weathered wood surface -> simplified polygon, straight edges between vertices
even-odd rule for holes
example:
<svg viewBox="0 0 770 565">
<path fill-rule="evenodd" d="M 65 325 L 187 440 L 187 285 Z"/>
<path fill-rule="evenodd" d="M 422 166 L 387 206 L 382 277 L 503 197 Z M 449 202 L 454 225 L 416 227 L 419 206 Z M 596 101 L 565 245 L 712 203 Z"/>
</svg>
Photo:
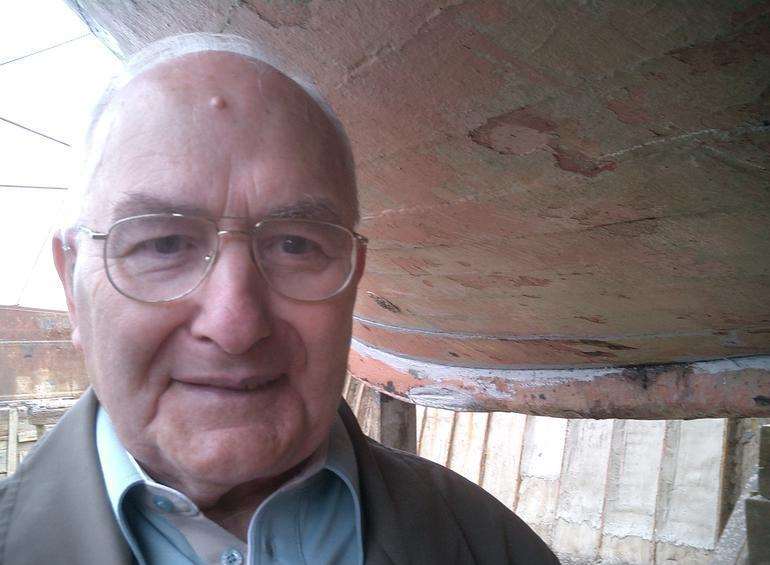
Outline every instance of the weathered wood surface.
<svg viewBox="0 0 770 565">
<path fill-rule="evenodd" d="M 347 375 L 344 388 L 343 394 L 361 423 L 364 433 L 390 447 L 414 453 L 416 452 L 417 436 L 416 430 L 417 426 L 415 405 L 387 395 L 369 387 Z"/>
<path fill-rule="evenodd" d="M 37 424 L 30 421 L 29 416 L 30 412 L 26 406 L 14 404 L 9 406 L 0 406 L 0 478 L 15 471 L 22 459 L 42 436 L 45 431 L 54 425 L 59 417 L 46 418 L 46 422 Z M 57 413 L 63 415 L 63 411 Z"/>
<path fill-rule="evenodd" d="M 770 424 L 762 427 L 760 431 L 760 441 L 758 469 L 758 490 L 759 494 L 767 499 L 770 499 Z"/>
<path fill-rule="evenodd" d="M 465 411 L 506 411 L 562 417 L 666 419 L 670 418 L 699 418 L 732 416 L 755 417 L 770 416 L 770 356 L 762 356 L 661 366 L 619 367 L 584 369 L 550 369 L 532 370 L 463 368 L 424 362 L 380 351 L 354 341 L 349 359 L 350 373 L 374 387 L 419 404 Z"/>
<path fill-rule="evenodd" d="M 417 406 L 417 449 L 422 456 L 449 467 L 484 487 L 531 525 L 557 552 L 565 563 L 639 564 L 678 563 L 697 565 L 708 563 L 715 551 L 721 525 L 719 518 L 725 481 L 725 464 L 726 420 L 608 420 L 563 419 L 512 413 L 469 413 Z M 357 412 L 365 430 L 370 427 L 365 418 L 372 413 L 365 405 L 372 392 L 363 391 Z M 353 379 L 346 396 L 354 409 L 360 388 Z"/>
<path fill-rule="evenodd" d="M 415 405 L 382 393 L 378 393 L 378 400 L 380 412 L 379 420 L 380 440 L 384 445 L 416 454 L 416 416 Z"/>
<path fill-rule="evenodd" d="M 709 565 L 749 565 L 748 560 L 747 534 L 746 525 L 746 501 L 757 479 L 755 474 L 744 486 L 741 494 L 721 534 Z"/>
<path fill-rule="evenodd" d="M 362 231 L 371 237 L 366 274 L 361 284 L 354 331 L 361 345 L 437 364 L 495 369 L 656 364 L 770 354 L 770 284 L 766 258 L 770 256 L 768 178 L 767 80 L 770 70 L 767 10 L 750 2 L 611 3 L 570 1 L 561 3 L 416 1 L 412 2 L 293 2 L 212 0 L 116 3 L 105 0 L 68 0 L 99 37 L 121 57 L 134 52 L 150 41 L 184 31 L 232 32 L 254 39 L 288 71 L 314 79 L 348 127 L 356 156 L 362 203 Z M 578 388 L 590 400 L 575 413 L 605 417 L 754 416 L 768 407 L 751 403 L 767 375 L 726 377 L 719 412 L 709 412 L 710 401 L 693 406 L 665 385 L 641 392 L 617 374 L 621 384 L 604 397 L 605 381 L 577 382 Z M 475 410 L 515 410 L 569 417 L 574 401 L 567 386 L 543 390 L 550 404 L 524 401 L 523 394 L 505 404 L 482 399 L 476 382 L 469 394 L 459 386 L 444 389 L 444 407 L 468 404 Z M 378 361 L 354 359 L 356 375 L 384 389 L 394 377 Z M 649 401 L 630 410 L 637 395 Z"/>
<path fill-rule="evenodd" d="M 762 427 L 760 437 L 760 445 L 758 466 L 757 489 L 746 498 L 745 505 L 748 554 L 750 564 L 765 564 L 770 563 L 770 424 Z"/>
</svg>

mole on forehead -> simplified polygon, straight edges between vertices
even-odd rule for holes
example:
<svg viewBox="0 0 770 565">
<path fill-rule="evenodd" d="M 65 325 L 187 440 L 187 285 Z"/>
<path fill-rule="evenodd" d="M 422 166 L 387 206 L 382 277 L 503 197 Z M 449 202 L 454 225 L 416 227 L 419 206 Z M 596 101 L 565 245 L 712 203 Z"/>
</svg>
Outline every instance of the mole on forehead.
<svg viewBox="0 0 770 565">
<path fill-rule="evenodd" d="M 216 109 L 224 109 L 227 105 L 225 100 L 222 96 L 216 95 L 209 100 L 209 106 Z"/>
</svg>

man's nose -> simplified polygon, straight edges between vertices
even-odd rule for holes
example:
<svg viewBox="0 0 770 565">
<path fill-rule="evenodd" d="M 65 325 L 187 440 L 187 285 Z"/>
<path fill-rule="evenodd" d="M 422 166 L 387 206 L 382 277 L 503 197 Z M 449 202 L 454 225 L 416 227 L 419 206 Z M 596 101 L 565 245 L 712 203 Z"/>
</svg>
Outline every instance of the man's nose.
<svg viewBox="0 0 770 565">
<path fill-rule="evenodd" d="M 190 328 L 196 338 L 213 342 L 226 352 L 233 355 L 246 353 L 257 343 L 271 335 L 272 325 L 269 304 L 269 288 L 251 257 L 250 243 L 246 238 L 224 235 L 222 239 L 217 257 L 210 273 L 196 292 L 201 306 Z"/>
</svg>

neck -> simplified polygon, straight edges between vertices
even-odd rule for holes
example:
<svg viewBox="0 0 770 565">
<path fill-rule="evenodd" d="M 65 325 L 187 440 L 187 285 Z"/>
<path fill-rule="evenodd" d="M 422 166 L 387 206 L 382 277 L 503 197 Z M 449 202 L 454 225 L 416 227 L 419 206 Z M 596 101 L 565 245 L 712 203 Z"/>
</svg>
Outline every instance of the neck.
<svg viewBox="0 0 770 565">
<path fill-rule="evenodd" d="M 258 479 L 241 484 L 223 493 L 221 490 L 206 488 L 201 485 L 181 484 L 169 477 L 157 476 L 153 473 L 148 472 L 153 479 L 160 483 L 175 489 L 189 497 L 208 518 L 243 541 L 247 541 L 248 527 L 252 516 L 262 502 L 280 487 L 302 471 L 306 464 L 305 460 L 294 467 L 277 476 Z"/>
<path fill-rule="evenodd" d="M 221 497 L 213 504 L 206 507 L 202 506 L 201 509 L 207 517 L 245 542 L 247 538 L 249 524 L 254 513 L 262 503 L 274 492 L 298 473 L 303 465 L 301 464 L 296 467 L 277 477 L 265 480 L 239 485 Z"/>
</svg>

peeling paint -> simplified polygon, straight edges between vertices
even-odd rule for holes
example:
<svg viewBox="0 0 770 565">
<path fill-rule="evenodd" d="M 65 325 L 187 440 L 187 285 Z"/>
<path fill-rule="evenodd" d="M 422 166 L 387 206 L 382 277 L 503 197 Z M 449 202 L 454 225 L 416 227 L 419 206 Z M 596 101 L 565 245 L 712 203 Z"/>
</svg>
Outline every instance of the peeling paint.
<svg viewBox="0 0 770 565">
<path fill-rule="evenodd" d="M 770 371 L 770 356 L 754 356 L 732 359 L 726 359 L 693 363 L 692 366 L 693 370 L 699 373 L 711 374 L 715 374 L 738 371 L 748 369 L 754 369 Z"/>
<path fill-rule="evenodd" d="M 360 354 L 382 362 L 396 370 L 406 374 L 419 375 L 423 378 L 429 378 L 437 382 L 445 380 L 464 380 L 473 381 L 493 379 L 499 379 L 503 381 L 525 382 L 534 386 L 569 381 L 589 381 L 612 374 L 618 373 L 619 369 L 612 368 L 600 369 L 520 370 L 486 369 L 479 369 L 442 365 L 409 359 L 385 352 L 367 345 L 353 338 L 351 348 Z"/>
<path fill-rule="evenodd" d="M 727 131 L 714 128 L 703 129 L 669 137 L 661 137 L 639 144 L 602 155 L 601 159 L 610 159 L 619 157 L 625 154 L 660 145 L 667 144 L 677 143 L 708 136 L 713 136 L 719 139 L 728 139 L 733 136 L 738 136 L 753 133 L 761 133 L 770 132 L 770 125 L 762 125 L 737 127 Z"/>
<path fill-rule="evenodd" d="M 589 157 L 583 153 L 578 151 L 569 149 L 555 143 L 553 147 L 557 166 L 561 169 L 588 177 L 594 177 L 605 172 L 614 171 L 617 166 L 616 162 L 604 160 L 596 160 Z"/>
<path fill-rule="evenodd" d="M 454 389 L 446 389 L 439 386 L 426 386 L 411 388 L 407 395 L 410 401 L 414 403 L 426 406 L 439 408 L 469 411 L 477 407 L 477 402 L 472 394 L 463 394 Z"/>
</svg>

